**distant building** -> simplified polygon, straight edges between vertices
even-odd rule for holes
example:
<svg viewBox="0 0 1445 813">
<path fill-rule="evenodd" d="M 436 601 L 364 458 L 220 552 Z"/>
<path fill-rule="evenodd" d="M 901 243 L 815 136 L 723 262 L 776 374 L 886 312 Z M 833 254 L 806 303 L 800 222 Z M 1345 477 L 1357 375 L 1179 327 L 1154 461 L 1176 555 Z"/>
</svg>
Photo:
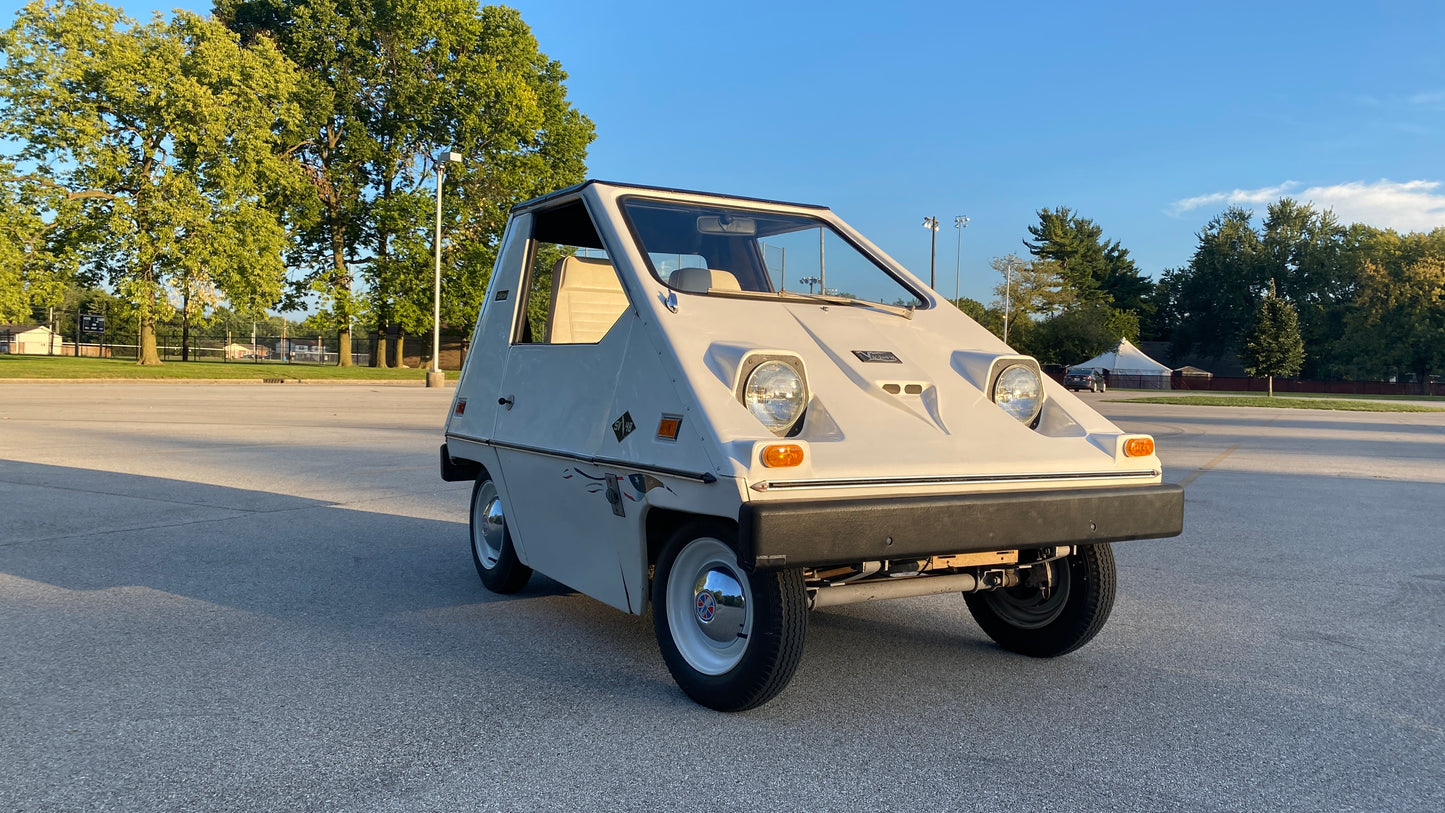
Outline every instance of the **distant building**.
<svg viewBox="0 0 1445 813">
<path fill-rule="evenodd" d="M 1216 376 L 1229 377 L 1245 377 L 1246 375 L 1238 356 L 1232 353 L 1225 353 L 1218 357 L 1206 357 L 1195 354 L 1174 354 L 1170 342 L 1161 341 L 1157 342 L 1140 342 L 1139 347 L 1150 356 L 1163 362 L 1175 369 L 1190 367 L 1209 372 Z"/>
<path fill-rule="evenodd" d="M 258 344 L 254 346 L 232 343 L 224 347 L 224 354 L 227 359 L 269 358 L 271 352 L 268 347 Z"/>
<path fill-rule="evenodd" d="M 47 326 L 39 326 L 12 324 L 0 324 L 0 353 L 39 355 L 60 354 L 64 343 L 63 335 L 58 332 L 52 332 Z"/>
</svg>

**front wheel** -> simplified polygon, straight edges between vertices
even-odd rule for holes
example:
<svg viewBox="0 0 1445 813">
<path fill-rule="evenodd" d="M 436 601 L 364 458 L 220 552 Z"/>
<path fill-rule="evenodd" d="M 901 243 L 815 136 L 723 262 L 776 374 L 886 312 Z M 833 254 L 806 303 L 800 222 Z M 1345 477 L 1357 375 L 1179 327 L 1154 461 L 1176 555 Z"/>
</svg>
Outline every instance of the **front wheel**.
<svg viewBox="0 0 1445 813">
<path fill-rule="evenodd" d="M 494 482 L 485 477 L 477 479 L 472 498 L 470 516 L 470 531 L 473 559 L 481 581 L 492 592 L 503 594 L 516 592 L 526 585 L 533 571 L 519 560 L 507 525 L 501 501 Z"/>
<path fill-rule="evenodd" d="M 1110 545 L 1103 543 L 1077 547 L 1069 557 L 1037 566 L 1051 569 L 1047 589 L 1035 579 L 1018 586 L 964 595 L 970 612 L 987 635 L 1005 649 L 1032 657 L 1051 658 L 1071 652 L 1090 641 L 1106 622 L 1114 602 L 1116 583 L 1116 568 Z"/>
<path fill-rule="evenodd" d="M 677 684 L 697 703 L 719 711 L 732 712 L 754 708 L 773 698 L 788 684 L 800 659 L 807 625 L 807 604 L 801 572 L 796 569 L 749 574 L 738 565 L 735 549 L 736 530 L 723 521 L 698 521 L 681 528 L 666 544 L 655 567 L 651 593 L 654 627 L 663 658 Z"/>
</svg>

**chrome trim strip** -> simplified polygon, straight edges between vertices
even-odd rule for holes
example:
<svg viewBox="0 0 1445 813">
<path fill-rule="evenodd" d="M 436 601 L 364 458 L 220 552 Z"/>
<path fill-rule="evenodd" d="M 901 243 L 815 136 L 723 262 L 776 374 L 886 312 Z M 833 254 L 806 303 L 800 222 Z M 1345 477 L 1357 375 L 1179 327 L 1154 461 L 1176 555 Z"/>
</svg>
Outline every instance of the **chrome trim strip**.
<svg viewBox="0 0 1445 813">
<path fill-rule="evenodd" d="M 610 466 L 645 473 L 652 473 L 692 480 L 708 484 L 717 483 L 717 476 L 708 472 L 695 472 L 643 464 L 611 458 L 581 455 L 502 441 L 472 437 L 455 433 L 446 433 L 447 439 L 455 438 L 501 449 L 527 452 L 560 459 L 569 460 L 603 466 Z"/>
<path fill-rule="evenodd" d="M 1117 479 L 1134 479 L 1159 477 L 1161 472 L 1153 470 L 1140 471 L 969 475 L 957 475 L 883 478 L 851 478 L 778 481 L 763 481 L 750 486 L 751 490 L 762 491 L 793 489 L 885 487 L 1013 483 L 1025 483 Z"/>
</svg>

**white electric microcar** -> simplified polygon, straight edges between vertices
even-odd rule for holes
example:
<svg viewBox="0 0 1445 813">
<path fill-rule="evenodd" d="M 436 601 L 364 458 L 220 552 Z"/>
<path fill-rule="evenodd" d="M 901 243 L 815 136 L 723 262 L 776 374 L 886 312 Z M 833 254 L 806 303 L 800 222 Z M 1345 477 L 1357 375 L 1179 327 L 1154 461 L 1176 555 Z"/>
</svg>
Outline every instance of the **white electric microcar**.
<svg viewBox="0 0 1445 813">
<path fill-rule="evenodd" d="M 959 592 L 983 630 L 1003 648 L 1039 658 L 1062 655 L 1088 643 L 1108 618 L 1116 590 L 1111 541 L 1175 536 L 1182 531 L 1183 489 L 1163 483 L 1152 437 L 1123 432 L 922 283 L 826 208 L 592 181 L 517 205 L 511 214 L 444 432 L 440 470 L 447 481 L 475 480 L 470 516 L 472 555 L 485 587 L 502 594 L 520 590 L 534 570 L 623 611 L 652 614 L 663 659 L 680 687 L 700 704 L 729 712 L 758 706 L 784 689 L 800 660 L 809 611 L 838 603 Z"/>
</svg>

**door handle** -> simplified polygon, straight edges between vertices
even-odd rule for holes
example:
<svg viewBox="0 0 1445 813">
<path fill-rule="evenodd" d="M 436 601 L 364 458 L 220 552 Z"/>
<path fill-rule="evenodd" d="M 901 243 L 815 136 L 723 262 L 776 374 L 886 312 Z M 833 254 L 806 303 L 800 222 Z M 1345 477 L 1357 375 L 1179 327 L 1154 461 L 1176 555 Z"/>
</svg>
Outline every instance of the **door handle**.
<svg viewBox="0 0 1445 813">
<path fill-rule="evenodd" d="M 511 410 L 514 403 L 514 396 L 510 395 L 499 397 L 498 403 L 500 406 L 504 406 L 507 410 Z"/>
</svg>

